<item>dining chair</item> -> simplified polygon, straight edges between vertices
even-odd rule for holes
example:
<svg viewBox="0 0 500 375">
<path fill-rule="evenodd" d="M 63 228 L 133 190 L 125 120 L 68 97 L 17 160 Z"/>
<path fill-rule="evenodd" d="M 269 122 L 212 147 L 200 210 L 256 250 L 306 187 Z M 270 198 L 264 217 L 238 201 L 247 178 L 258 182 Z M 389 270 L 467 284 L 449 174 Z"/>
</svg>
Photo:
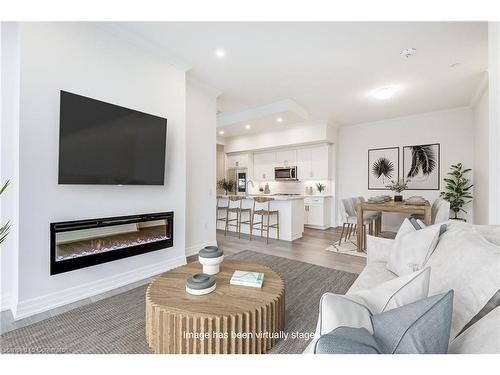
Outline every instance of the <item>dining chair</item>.
<svg viewBox="0 0 500 375">
<path fill-rule="evenodd" d="M 375 234 L 373 235 L 378 236 L 380 234 L 381 230 L 381 224 L 382 212 L 378 211 L 371 211 L 373 212 L 368 211 L 368 212 L 364 211 L 364 218 L 371 218 L 372 222 L 369 224 L 370 228 L 370 234 Z M 354 208 L 356 212 L 356 216 L 357 214 L 357 208 L 359 203 L 367 202 L 365 198 L 361 196 L 358 196 L 353 198 Z"/>
<path fill-rule="evenodd" d="M 431 223 L 434 224 L 445 222 L 449 220 L 450 202 L 447 201 L 441 198 L 437 198 L 433 203 L 431 207 Z M 423 221 L 424 219 L 423 215 L 414 214 L 410 216 Z"/>
<path fill-rule="evenodd" d="M 357 215 L 356 211 L 354 207 L 354 198 L 347 198 L 341 200 L 340 205 L 340 211 L 343 223 L 341 234 L 338 243 L 340 245 L 345 232 L 344 242 L 347 242 L 347 240 L 351 235 L 356 233 L 356 232 L 361 229 L 357 227 Z M 373 221 L 373 216 L 367 216 L 363 218 L 363 228 L 361 228 L 364 237 L 366 237 L 366 225 L 370 226 Z"/>
</svg>

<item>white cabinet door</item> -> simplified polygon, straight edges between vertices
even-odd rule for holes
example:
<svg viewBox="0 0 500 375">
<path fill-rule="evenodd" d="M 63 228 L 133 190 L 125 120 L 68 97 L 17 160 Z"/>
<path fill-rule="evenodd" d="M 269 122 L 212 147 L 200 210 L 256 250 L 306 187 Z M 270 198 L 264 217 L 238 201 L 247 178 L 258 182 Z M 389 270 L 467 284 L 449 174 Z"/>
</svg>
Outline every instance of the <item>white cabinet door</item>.
<svg viewBox="0 0 500 375">
<path fill-rule="evenodd" d="M 310 205 L 308 211 L 308 225 L 321 226 L 325 225 L 324 224 L 323 205 Z"/>
<path fill-rule="evenodd" d="M 300 180 L 307 180 L 311 179 L 311 151 L 309 148 L 297 149 L 297 178 Z"/>
<path fill-rule="evenodd" d="M 267 152 L 263 153 L 254 153 L 254 180 L 274 180 L 274 175 L 275 153 L 273 152 Z"/>
<path fill-rule="evenodd" d="M 247 154 L 229 154 L 231 155 L 227 155 L 227 162 L 228 168 L 247 168 L 249 165 L 249 155 Z"/>
<path fill-rule="evenodd" d="M 320 146 L 310 148 L 311 156 L 311 178 L 318 180 L 325 180 L 329 179 L 329 149 L 328 145 L 324 145 Z"/>
<path fill-rule="evenodd" d="M 296 150 L 281 150 L 276 152 L 276 160 L 275 162 L 277 166 L 295 166 L 297 161 L 296 152 Z"/>
</svg>

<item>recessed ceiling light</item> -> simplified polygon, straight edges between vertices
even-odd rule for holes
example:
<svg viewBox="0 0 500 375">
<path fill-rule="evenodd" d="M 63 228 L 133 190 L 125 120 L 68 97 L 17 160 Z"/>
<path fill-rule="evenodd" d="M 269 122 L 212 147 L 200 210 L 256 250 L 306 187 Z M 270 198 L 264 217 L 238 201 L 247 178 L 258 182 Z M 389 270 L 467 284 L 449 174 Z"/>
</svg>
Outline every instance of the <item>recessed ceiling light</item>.
<svg viewBox="0 0 500 375">
<path fill-rule="evenodd" d="M 275 120 L 279 123 L 282 123 L 283 122 L 283 118 L 281 117 L 279 117 Z"/>
<path fill-rule="evenodd" d="M 245 127 L 246 129 L 250 129 L 251 127 L 251 125 L 250 124 L 246 124 Z"/>
<path fill-rule="evenodd" d="M 222 130 L 220 130 L 219 133 L 219 135 L 224 135 L 224 131 Z"/>
<path fill-rule="evenodd" d="M 225 50 L 224 50 L 220 48 L 219 48 L 215 50 L 215 54 L 216 56 L 221 58 L 226 56 L 226 54 Z"/>
<path fill-rule="evenodd" d="M 398 87 L 394 86 L 389 86 L 387 87 L 383 87 L 375 90 L 370 93 L 370 97 L 371 96 L 379 100 L 385 100 L 393 96 L 399 89 Z"/>
</svg>

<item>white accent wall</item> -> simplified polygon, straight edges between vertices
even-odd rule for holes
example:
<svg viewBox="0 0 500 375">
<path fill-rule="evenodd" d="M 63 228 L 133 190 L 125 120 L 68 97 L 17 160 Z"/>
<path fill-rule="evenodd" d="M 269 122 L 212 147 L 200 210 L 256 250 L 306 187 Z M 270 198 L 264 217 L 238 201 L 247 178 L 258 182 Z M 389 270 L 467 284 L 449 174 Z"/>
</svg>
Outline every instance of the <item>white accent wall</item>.
<svg viewBox="0 0 500 375">
<path fill-rule="evenodd" d="M 159 55 L 132 44 L 92 24 L 80 23 L 21 23 L 20 28 L 20 118 L 18 123 L 1 124 L 14 132 L 19 131 L 19 213 L 18 242 L 14 234 L 8 248 L 1 250 L 16 252 L 18 256 L 18 271 L 12 277 L 18 284 L 18 290 L 13 289 L 17 300 L 11 307 L 17 319 L 133 282 L 185 263 L 186 179 L 186 94 L 185 71 L 170 64 Z M 134 186 L 58 185 L 59 93 L 60 89 L 168 118 L 166 174 L 164 186 Z M 49 222 L 100 217 L 115 216 L 174 210 L 174 247 L 53 276 L 49 276 Z"/>
<path fill-rule="evenodd" d="M 186 149 L 187 174 L 186 231 L 186 255 L 193 255 L 206 245 L 216 245 L 216 229 L 215 216 L 216 194 L 216 99 L 219 93 L 212 88 L 188 78 L 186 92 L 186 136 L 187 140 Z"/>
<path fill-rule="evenodd" d="M 337 191 L 336 196 L 337 202 L 341 199 L 356 196 L 363 196 L 367 197 L 382 194 L 392 195 L 392 191 L 368 190 L 367 177 L 368 149 L 388 147 L 400 147 L 400 177 L 402 177 L 402 147 L 410 145 L 440 143 L 440 172 L 441 184 L 439 188 L 443 189 L 442 177 L 448 172 L 450 165 L 460 162 L 467 168 L 473 167 L 474 127 L 472 110 L 468 108 L 458 108 L 449 110 L 425 113 L 416 115 L 351 126 L 344 126 L 339 128 L 337 136 L 337 172 L 336 183 Z M 404 217 L 398 214 L 384 214 L 384 230 L 396 230 Z M 432 202 L 439 196 L 439 191 L 433 190 L 409 190 L 402 193 L 404 197 L 415 195 L 420 195 Z M 466 207 L 468 214 L 464 216 L 471 222 L 473 209 L 472 204 Z"/>
<path fill-rule="evenodd" d="M 488 64 L 489 86 L 489 158 L 490 162 L 489 169 L 489 203 L 490 207 L 489 216 L 489 224 L 500 225 L 500 22 L 488 22 Z"/>
</svg>

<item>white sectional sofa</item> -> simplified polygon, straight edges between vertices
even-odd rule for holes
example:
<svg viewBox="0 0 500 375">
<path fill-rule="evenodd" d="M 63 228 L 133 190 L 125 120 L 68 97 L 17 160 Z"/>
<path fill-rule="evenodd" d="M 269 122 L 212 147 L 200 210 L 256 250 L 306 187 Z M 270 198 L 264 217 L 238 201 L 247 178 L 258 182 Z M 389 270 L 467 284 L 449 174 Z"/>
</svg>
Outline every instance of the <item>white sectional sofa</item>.
<svg viewBox="0 0 500 375">
<path fill-rule="evenodd" d="M 449 353 L 500 353 L 500 292 L 500 226 L 476 226 L 457 221 L 449 220 L 446 232 L 441 235 L 437 246 L 424 266 L 431 268 L 429 286 L 429 296 L 454 290 L 454 298 Z M 397 278 L 397 276 L 386 268 L 390 252 L 397 251 L 394 240 L 368 236 L 367 241 L 367 265 L 346 294 L 372 288 L 381 283 Z M 315 352 L 311 344 L 305 352 Z M 318 319 L 329 319 L 324 312 Z"/>
</svg>

